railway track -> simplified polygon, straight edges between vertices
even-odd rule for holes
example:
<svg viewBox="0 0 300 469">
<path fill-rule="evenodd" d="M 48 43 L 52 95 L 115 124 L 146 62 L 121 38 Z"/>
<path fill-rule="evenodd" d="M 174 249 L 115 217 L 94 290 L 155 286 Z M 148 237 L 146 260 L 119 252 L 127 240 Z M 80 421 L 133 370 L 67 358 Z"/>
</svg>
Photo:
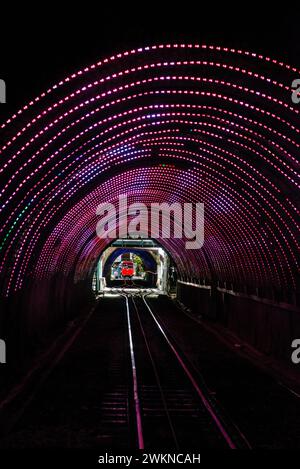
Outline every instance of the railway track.
<svg viewBox="0 0 300 469">
<path fill-rule="evenodd" d="M 200 384 L 194 371 L 184 356 L 156 316 L 149 305 L 145 293 L 123 293 L 126 307 L 131 362 L 132 380 L 135 418 L 130 420 L 135 422 L 136 427 L 137 443 L 139 449 L 160 447 L 177 449 L 188 448 L 250 448 L 249 444 L 237 427 L 226 417 L 222 413 L 206 390 Z"/>
<path fill-rule="evenodd" d="M 147 301 L 147 296 L 152 290 L 119 289 L 113 299 L 102 300 L 103 309 L 96 310 L 70 348 L 59 361 L 50 373 L 46 368 L 24 396 L 20 395 L 14 404 L 7 409 L 9 433 L 0 443 L 0 447 L 43 447 L 48 445 L 58 447 L 108 447 L 149 449 L 153 450 L 162 449 L 245 448 L 250 447 L 241 433 L 219 407 L 171 335 Z M 21 402 L 31 403 L 25 406 Z"/>
</svg>

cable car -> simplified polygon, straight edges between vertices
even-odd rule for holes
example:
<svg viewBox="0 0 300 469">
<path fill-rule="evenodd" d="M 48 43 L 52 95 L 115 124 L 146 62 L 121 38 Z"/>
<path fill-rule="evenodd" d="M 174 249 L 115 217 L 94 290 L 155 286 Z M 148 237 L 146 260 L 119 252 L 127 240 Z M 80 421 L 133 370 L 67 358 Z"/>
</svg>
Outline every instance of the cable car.
<svg viewBox="0 0 300 469">
<path fill-rule="evenodd" d="M 122 277 L 132 277 L 134 274 L 134 266 L 132 261 L 122 261 L 121 266 L 121 273 Z"/>
</svg>

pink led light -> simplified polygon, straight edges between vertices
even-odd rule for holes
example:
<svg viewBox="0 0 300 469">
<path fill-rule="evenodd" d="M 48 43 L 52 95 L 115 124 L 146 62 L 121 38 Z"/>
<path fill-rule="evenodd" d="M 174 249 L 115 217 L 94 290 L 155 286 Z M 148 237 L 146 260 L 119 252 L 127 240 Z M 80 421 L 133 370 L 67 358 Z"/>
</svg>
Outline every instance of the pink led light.
<svg viewBox="0 0 300 469">
<path fill-rule="evenodd" d="M 2 273 L 10 266 L 4 287 L 7 294 L 20 288 L 29 274 L 40 277 L 57 272 L 71 273 L 77 261 L 80 266 L 80 275 L 89 275 L 95 259 L 106 245 L 93 237 L 95 218 L 82 202 L 91 193 L 90 203 L 94 209 L 96 192 L 91 187 L 100 175 L 104 178 L 112 168 L 121 172 L 118 177 L 105 182 L 97 195 L 108 200 L 130 187 L 129 193 L 133 200 L 137 197 L 146 201 L 181 200 L 188 195 L 195 201 L 203 199 L 207 206 L 207 242 L 205 248 L 220 278 L 256 285 L 272 285 L 280 288 L 293 286 L 299 243 L 297 237 L 299 213 L 292 186 L 298 187 L 299 111 L 290 102 L 290 76 L 296 69 L 279 61 L 250 52 L 214 46 L 186 44 L 162 44 L 117 54 L 67 77 L 25 106 L 2 126 L 12 136 L 3 145 L 0 169 L 7 181 L 1 189 L 3 218 L 0 228 L 1 243 L 0 266 Z M 182 262 L 182 245 L 174 239 L 165 243 L 178 264 L 181 275 L 209 276 L 209 269 L 201 253 L 186 253 L 188 262 Z M 189 169 L 168 169 L 161 175 L 147 164 L 153 157 L 187 165 Z M 127 165 L 133 162 L 139 166 L 138 170 L 127 172 Z M 173 48 L 172 60 L 168 59 L 166 52 Z M 87 215 L 79 218 L 80 207 Z M 260 63 L 264 63 L 264 74 L 259 69 Z M 198 175 L 206 175 L 205 184 Z M 63 240 L 57 248 L 57 238 Z M 269 239 L 277 246 L 270 247 Z M 133 60 L 138 55 L 138 64 Z"/>
</svg>

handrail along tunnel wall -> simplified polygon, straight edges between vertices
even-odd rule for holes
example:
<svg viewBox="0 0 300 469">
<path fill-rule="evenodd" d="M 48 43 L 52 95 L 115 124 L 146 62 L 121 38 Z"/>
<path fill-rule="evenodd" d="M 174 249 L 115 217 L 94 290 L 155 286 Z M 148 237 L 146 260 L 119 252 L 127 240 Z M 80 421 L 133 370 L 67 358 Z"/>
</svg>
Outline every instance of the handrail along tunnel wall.
<svg viewBox="0 0 300 469">
<path fill-rule="evenodd" d="M 280 61 L 251 52 L 223 47 L 192 44 L 164 44 L 130 50 L 99 61 L 63 79 L 27 104 L 0 127 L 4 137 L 1 149 L 0 263 L 1 305 L 0 326 L 4 336 L 21 344 L 45 334 L 49 327 L 73 317 L 88 301 L 92 301 L 91 280 L 97 260 L 109 241 L 97 238 L 95 229 L 97 224 L 96 207 L 103 202 L 116 203 L 120 194 L 128 194 L 128 203 L 141 202 L 149 206 L 153 202 L 203 202 L 205 206 L 205 240 L 201 250 L 186 250 L 182 239 L 158 239 L 177 265 L 180 282 L 178 292 L 184 298 L 184 289 L 211 286 L 216 304 L 214 315 L 249 340 L 260 344 L 259 329 L 268 335 L 271 353 L 285 354 L 282 341 L 276 346 L 276 334 L 283 326 L 286 336 L 300 333 L 297 306 L 299 299 L 299 208 L 297 202 L 299 186 L 299 109 L 291 100 L 291 83 L 300 71 Z M 268 313 L 261 305 L 252 315 L 252 309 L 234 306 L 242 300 L 227 299 L 227 290 L 288 304 L 290 308 L 268 306 Z M 198 300 L 200 304 L 209 289 L 203 288 Z"/>
</svg>

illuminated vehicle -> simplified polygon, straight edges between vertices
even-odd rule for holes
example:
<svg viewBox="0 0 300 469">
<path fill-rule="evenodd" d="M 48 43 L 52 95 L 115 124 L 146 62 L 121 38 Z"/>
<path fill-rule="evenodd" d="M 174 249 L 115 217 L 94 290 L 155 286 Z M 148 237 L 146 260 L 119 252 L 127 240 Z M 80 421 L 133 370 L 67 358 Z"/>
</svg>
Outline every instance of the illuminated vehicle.
<svg viewBox="0 0 300 469">
<path fill-rule="evenodd" d="M 127 277 L 132 277 L 134 274 L 134 266 L 132 261 L 122 261 L 121 266 L 121 273 L 122 277 L 126 278 Z"/>
</svg>

